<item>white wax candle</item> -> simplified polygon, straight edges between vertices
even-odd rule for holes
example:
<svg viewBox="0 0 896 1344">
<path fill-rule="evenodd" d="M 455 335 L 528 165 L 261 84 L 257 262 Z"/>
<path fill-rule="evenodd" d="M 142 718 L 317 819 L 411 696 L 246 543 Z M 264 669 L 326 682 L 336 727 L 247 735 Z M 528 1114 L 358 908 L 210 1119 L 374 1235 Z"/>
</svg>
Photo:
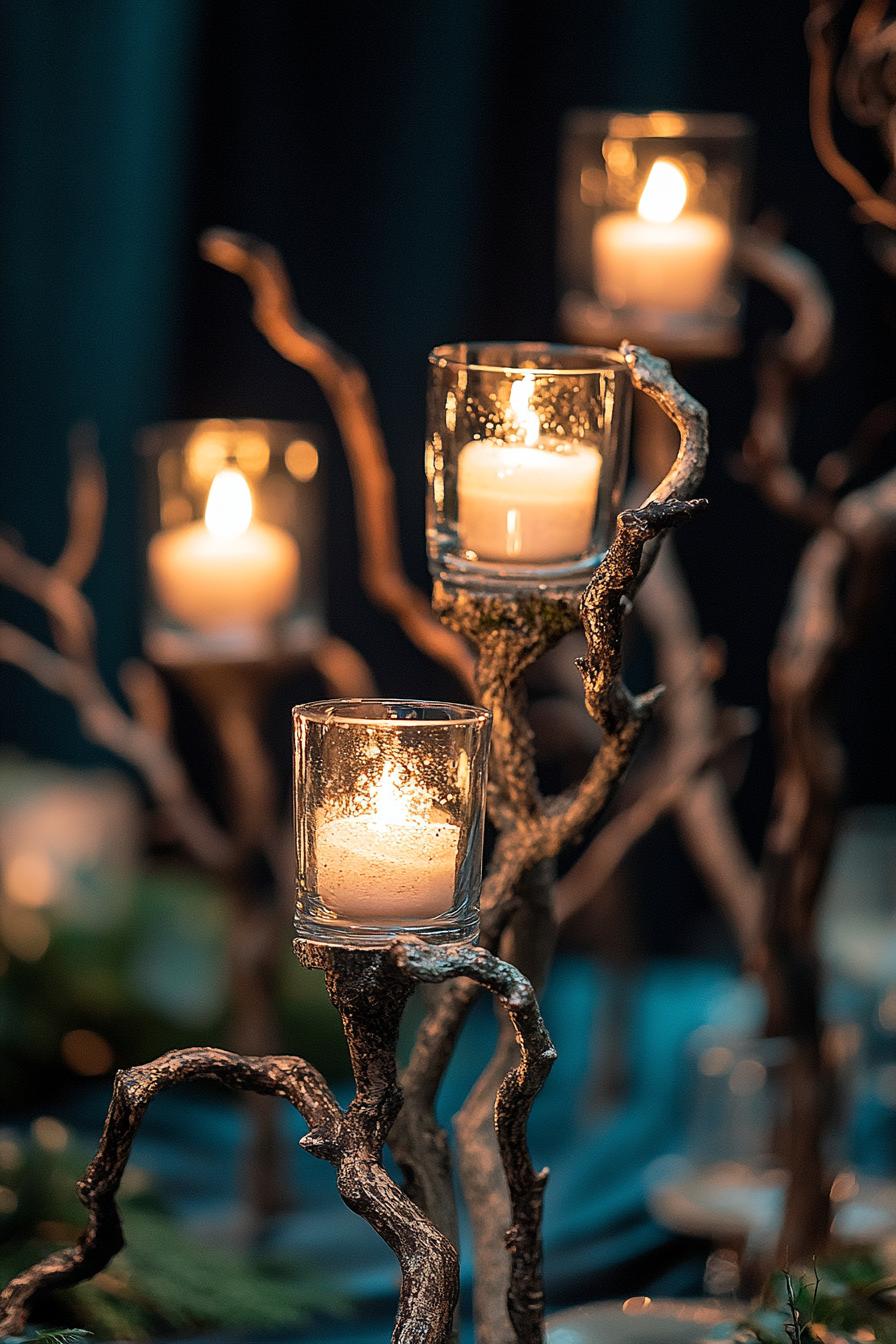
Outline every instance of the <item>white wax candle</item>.
<svg viewBox="0 0 896 1344">
<path fill-rule="evenodd" d="M 623 211 L 605 215 L 596 222 L 593 234 L 593 258 L 596 290 L 600 298 L 611 307 L 639 308 L 667 312 L 692 313 L 706 308 L 717 293 L 730 257 L 732 242 L 730 227 L 719 217 L 704 212 L 683 212 L 687 196 L 687 181 L 675 161 L 659 159 L 653 165 L 636 211 Z"/>
<path fill-rule="evenodd" d="M 448 913 L 453 903 L 456 871 L 461 835 L 459 826 L 449 820 L 444 812 L 434 807 L 428 793 L 411 773 L 389 762 L 374 779 L 362 778 L 357 781 L 356 811 L 319 815 L 315 833 L 315 853 L 318 895 L 323 902 L 338 917 L 365 924 L 413 925 Z"/>
<path fill-rule="evenodd" d="M 586 552 L 591 545 L 602 459 L 596 447 L 581 440 L 543 436 L 531 443 L 516 444 L 497 438 L 471 442 L 462 447 L 458 460 L 458 527 L 461 546 L 483 560 L 503 560 L 538 563 L 563 561 Z"/>
<path fill-rule="evenodd" d="M 338 917 L 364 924 L 413 925 L 448 913 L 453 903 L 460 828 L 448 821 L 384 821 L 375 814 L 334 817 L 319 824 L 316 835 L 317 888 L 320 899 Z"/>
<path fill-rule="evenodd" d="M 264 625 L 291 608 L 298 588 L 300 557 L 297 542 L 284 529 L 252 519 L 251 489 L 241 473 L 227 468 L 213 480 L 203 521 L 161 531 L 150 540 L 148 555 L 149 574 L 159 603 L 181 624 L 209 633 L 229 628 Z"/>
</svg>

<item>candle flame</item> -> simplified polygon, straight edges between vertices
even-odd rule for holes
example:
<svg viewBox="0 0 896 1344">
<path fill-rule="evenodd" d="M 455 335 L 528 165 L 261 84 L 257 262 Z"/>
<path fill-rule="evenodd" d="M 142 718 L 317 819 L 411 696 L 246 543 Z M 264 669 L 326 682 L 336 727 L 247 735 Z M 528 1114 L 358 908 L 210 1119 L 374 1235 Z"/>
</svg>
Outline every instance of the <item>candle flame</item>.
<svg viewBox="0 0 896 1344">
<path fill-rule="evenodd" d="M 679 217 L 687 201 L 688 187 L 685 173 L 674 160 L 659 158 L 652 165 L 637 206 L 637 213 L 644 220 L 655 223 L 671 223 Z"/>
<path fill-rule="evenodd" d="M 372 790 L 371 803 L 377 824 L 385 826 L 391 823 L 399 823 L 408 819 L 409 810 L 408 802 L 403 793 L 399 771 L 394 765 L 387 763 Z"/>
<path fill-rule="evenodd" d="M 531 403 L 535 388 L 535 379 L 533 374 L 527 373 L 510 383 L 509 406 L 512 417 L 518 427 L 526 446 L 536 446 L 541 430 L 540 420 L 537 412 L 533 408 Z"/>
<path fill-rule="evenodd" d="M 385 830 L 392 826 L 425 820 L 431 812 L 432 804 L 427 792 L 413 775 L 399 765 L 388 762 L 375 780 L 368 777 L 365 781 L 363 815 L 368 816 L 375 827 Z"/>
<path fill-rule="evenodd" d="M 210 486 L 204 515 L 206 528 L 212 535 L 224 539 L 234 539 L 247 531 L 253 517 L 253 502 L 251 488 L 242 472 L 234 468 L 226 468 L 216 474 Z"/>
</svg>

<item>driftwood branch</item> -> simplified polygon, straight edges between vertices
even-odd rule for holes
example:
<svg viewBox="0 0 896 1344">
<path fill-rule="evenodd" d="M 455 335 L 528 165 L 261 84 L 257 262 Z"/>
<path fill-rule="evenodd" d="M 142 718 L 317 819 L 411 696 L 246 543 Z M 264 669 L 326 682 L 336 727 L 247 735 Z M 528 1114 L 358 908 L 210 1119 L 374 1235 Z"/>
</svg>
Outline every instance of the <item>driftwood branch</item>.
<svg viewBox="0 0 896 1344">
<path fill-rule="evenodd" d="M 836 20 L 844 8 L 840 0 L 814 0 L 805 28 L 810 63 L 809 122 L 813 145 L 823 168 L 852 196 L 859 218 L 896 230 L 896 202 L 874 188 L 865 176 L 839 149 L 832 126 L 831 111 L 837 55 Z M 888 155 L 890 171 L 896 168 L 896 144 L 893 127 L 893 94 L 891 81 L 868 79 L 868 72 L 885 71 L 896 51 L 896 23 L 888 18 L 887 5 L 880 0 L 863 0 L 854 17 L 841 73 L 841 91 L 856 120 L 879 126 Z M 868 99 L 869 84 L 879 95 L 872 100 Z"/>
<path fill-rule="evenodd" d="M 646 777 L 638 782 L 633 797 L 612 817 L 604 823 L 591 843 L 555 886 L 556 915 L 559 923 L 565 923 L 603 890 L 634 847 L 665 814 L 684 809 L 687 797 L 700 794 L 708 781 L 714 788 L 719 777 L 715 768 L 718 761 L 732 746 L 755 731 L 755 717 L 746 710 L 720 715 L 713 738 L 707 745 L 698 739 L 695 745 L 676 753 L 668 747 L 644 773 Z M 755 899 L 745 900 L 727 911 L 745 946 L 755 954 L 756 925 L 760 909 L 757 890 Z M 746 927 L 738 929 L 737 920 L 743 920 Z"/>
<path fill-rule="evenodd" d="M 602 849 L 611 842 L 616 825 L 627 830 L 619 839 L 637 838 L 636 822 L 640 821 L 645 831 L 652 823 L 649 807 L 652 793 L 655 807 L 670 799 L 684 846 L 733 928 L 745 966 L 756 964 L 761 932 L 762 895 L 759 873 L 745 846 L 732 813 L 728 787 L 721 771 L 713 765 L 728 733 L 720 734 L 720 714 L 706 670 L 706 651 L 700 633 L 698 618 L 673 544 L 664 547 L 638 598 L 638 616 L 652 639 L 657 672 L 666 690 L 660 708 L 664 730 L 662 775 L 656 775 L 656 791 L 648 790 L 631 806 L 636 815 L 627 822 L 625 811 L 596 837 L 594 844 Z M 602 855 L 594 857 L 599 874 Z"/>
<path fill-rule="evenodd" d="M 191 855 L 206 868 L 221 872 L 232 869 L 237 855 L 230 839 L 215 823 L 191 787 L 184 766 L 172 748 L 166 733 L 156 729 L 166 716 L 160 706 L 164 692 L 159 682 L 129 666 L 126 680 L 149 717 L 129 716 L 106 685 L 97 666 L 94 644 L 96 622 L 92 608 L 78 586 L 91 570 L 101 536 L 105 494 L 105 475 L 92 447 L 81 444 L 73 454 L 68 535 L 57 562 L 47 566 L 33 559 L 7 539 L 0 538 L 0 582 L 25 596 L 47 613 L 55 649 L 7 623 L 0 623 L 0 659 L 31 675 L 42 687 L 72 702 L 85 737 L 112 752 L 136 770 L 170 828 Z"/>
<path fill-rule="evenodd" d="M 10 624 L 0 622 L 0 659 L 26 672 L 49 691 L 69 700 L 77 711 L 84 737 L 108 749 L 135 769 L 146 784 L 173 832 L 179 837 L 188 851 L 208 869 L 223 870 L 230 866 L 234 854 L 228 839 L 214 824 L 190 788 L 183 765 L 162 739 L 126 714 L 116 702 L 95 669 L 60 654 Z"/>
<path fill-rule="evenodd" d="M 830 1107 L 832 1085 L 822 1053 L 819 972 L 813 932 L 818 899 L 835 837 L 842 781 L 842 749 L 829 717 L 828 695 L 843 657 L 861 638 L 885 555 L 896 547 L 896 470 L 871 485 L 850 493 L 837 506 L 830 523 L 815 535 L 802 555 L 772 653 L 770 687 L 779 758 L 772 814 L 763 855 L 767 958 L 765 977 L 769 1003 L 769 1034 L 790 1034 L 794 1042 L 790 1100 L 788 1164 L 791 1176 L 780 1245 L 796 1258 L 814 1255 L 829 1235 L 829 1197 L 821 1146 Z"/>
<path fill-rule="evenodd" d="M 393 1344 L 445 1344 L 451 1335 L 458 1290 L 457 1250 L 410 1198 L 391 1181 L 382 1164 L 383 1146 L 401 1106 L 401 1091 L 397 1082 L 395 1053 L 401 1016 L 414 983 L 387 952 L 368 952 L 328 947 L 297 940 L 294 947 L 301 964 L 324 970 L 329 996 L 340 1014 L 347 1040 L 357 1093 L 344 1114 L 315 1128 L 301 1141 L 304 1148 L 336 1165 L 338 1191 L 348 1206 L 365 1218 L 391 1247 L 401 1264 L 402 1284 Z"/>
<path fill-rule="evenodd" d="M 400 940 L 394 953 L 397 964 L 419 981 L 439 982 L 461 976 L 487 989 L 496 996 L 506 1010 L 520 1055 L 519 1066 L 507 1073 L 497 1091 L 494 1106 L 494 1124 L 509 1192 L 512 1221 L 505 1235 L 510 1264 L 507 1310 L 518 1344 L 540 1344 L 543 1339 L 544 1299 L 542 1275 L 541 1224 L 546 1170 L 538 1172 L 532 1167 L 526 1136 L 529 1113 L 557 1055 L 546 1029 L 531 984 L 518 970 L 480 948 L 437 950 L 409 940 Z M 475 1161 L 475 1150 L 469 1155 Z"/>
<path fill-rule="evenodd" d="M 214 1081 L 237 1090 L 283 1097 L 299 1111 L 310 1127 L 300 1146 L 335 1166 L 338 1191 L 346 1204 L 368 1222 L 396 1254 L 401 1270 L 401 1290 L 392 1344 L 448 1344 L 459 1285 L 456 1249 L 394 1183 L 383 1166 L 383 1146 L 401 1106 L 395 1055 L 400 1018 L 415 983 L 465 976 L 488 988 L 504 1005 L 516 1036 L 521 1060 L 502 1082 L 495 1105 L 494 1122 L 511 1197 L 513 1219 L 506 1236 L 511 1272 L 509 1308 L 519 1344 L 537 1344 L 542 1338 L 541 1213 L 545 1173 L 533 1170 L 526 1141 L 527 1116 L 556 1056 L 530 985 L 522 974 L 481 949 L 432 949 L 414 939 L 401 939 L 383 953 L 338 949 L 297 941 L 296 952 L 303 964 L 324 970 L 328 991 L 343 1020 L 356 1086 L 355 1098 L 343 1112 L 320 1073 L 300 1058 L 289 1056 L 245 1057 L 209 1047 L 173 1051 L 151 1063 L 117 1073 L 99 1148 L 77 1189 L 88 1212 L 87 1227 L 75 1246 L 52 1254 L 14 1278 L 0 1294 L 0 1331 L 7 1335 L 24 1332 L 35 1304 L 48 1292 L 69 1287 L 97 1275 L 126 1243 L 116 1197 L 141 1120 L 155 1095 L 187 1082 Z"/>
<path fill-rule="evenodd" d="M 744 270 L 781 297 L 793 313 L 790 326 L 781 336 L 765 341 L 756 372 L 757 398 L 737 468 L 773 509 L 811 530 L 828 519 L 836 501 L 832 491 L 842 483 L 831 459 L 825 459 L 811 485 L 798 472 L 792 462 L 792 444 L 795 415 L 794 401 L 799 385 L 820 371 L 830 352 L 834 317 L 831 297 L 817 268 L 802 254 L 758 229 L 747 230 L 738 245 L 738 259 Z"/>
<path fill-rule="evenodd" d="M 311 374 L 326 398 L 342 440 L 353 482 L 363 585 L 373 601 L 390 613 L 417 647 L 450 670 L 465 688 L 471 685 L 472 662 L 467 647 L 436 621 L 425 597 L 407 580 L 399 549 L 394 479 L 388 460 L 378 414 L 366 374 L 360 364 L 304 319 L 296 307 L 289 279 L 276 249 L 250 236 L 218 227 L 203 233 L 199 247 L 206 260 L 242 278 L 253 295 L 253 318 L 261 334 L 284 359 Z"/>
<path fill-rule="evenodd" d="M 105 475 L 97 449 L 97 435 L 95 426 L 83 422 L 75 426 L 70 436 L 69 449 L 71 464 L 68 504 L 70 523 L 64 548 L 55 563 L 55 569 L 77 590 L 93 570 L 102 542 L 107 496 Z"/>
<path fill-rule="evenodd" d="M 195 1048 L 168 1053 L 155 1061 L 116 1074 L 112 1098 L 97 1153 L 78 1186 L 78 1194 L 88 1213 L 87 1227 L 74 1247 L 57 1251 L 12 1279 L 0 1295 L 0 1336 L 24 1334 L 33 1308 L 43 1294 L 82 1282 L 98 1274 L 126 1243 L 116 1197 L 138 1128 L 153 1097 L 184 1082 L 215 1081 L 234 1089 L 284 1097 L 313 1127 L 332 1123 L 340 1110 L 323 1078 L 301 1058 L 281 1056 L 247 1058 L 210 1048 Z"/>
</svg>

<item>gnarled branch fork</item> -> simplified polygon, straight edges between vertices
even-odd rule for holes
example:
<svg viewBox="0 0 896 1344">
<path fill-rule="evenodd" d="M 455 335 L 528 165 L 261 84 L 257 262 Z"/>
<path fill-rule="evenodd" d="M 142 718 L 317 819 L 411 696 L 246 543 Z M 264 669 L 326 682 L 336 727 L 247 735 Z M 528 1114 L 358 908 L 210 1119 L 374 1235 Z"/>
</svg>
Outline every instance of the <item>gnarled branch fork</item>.
<svg viewBox="0 0 896 1344">
<path fill-rule="evenodd" d="M 457 1250 L 390 1178 L 383 1165 L 383 1146 L 402 1101 L 396 1075 L 395 1049 L 400 1018 L 415 982 L 467 976 L 488 989 L 504 1006 L 516 1035 L 521 1060 L 502 1082 L 495 1105 L 494 1123 L 512 1197 L 513 1221 L 505 1233 L 512 1275 L 509 1308 L 520 1344 L 535 1344 L 542 1339 L 541 1210 L 545 1173 L 533 1171 L 525 1136 L 529 1112 L 556 1056 L 530 984 L 520 972 L 480 948 L 438 949 L 404 938 L 382 952 L 338 949 L 297 941 L 296 952 L 303 964 L 324 969 L 329 993 L 343 1020 L 356 1084 L 355 1097 L 343 1112 L 319 1071 L 295 1056 L 245 1057 L 209 1047 L 170 1052 L 153 1062 L 117 1073 L 100 1145 L 77 1189 L 88 1212 L 88 1225 L 75 1246 L 54 1253 L 14 1278 L 0 1294 L 0 1333 L 21 1334 L 40 1295 L 76 1284 L 97 1275 L 126 1243 L 116 1197 L 141 1120 L 155 1095 L 184 1083 L 212 1080 L 233 1089 L 283 1097 L 298 1110 L 310 1127 L 299 1146 L 335 1166 L 338 1192 L 348 1206 L 366 1220 L 392 1249 L 401 1267 L 401 1290 L 392 1344 L 445 1344 L 450 1337 L 458 1288 Z"/>
<path fill-rule="evenodd" d="M 0 1294 L 0 1336 L 23 1334 L 39 1295 L 76 1284 L 97 1275 L 125 1244 L 125 1235 L 115 1200 L 137 1131 L 149 1104 L 158 1094 L 185 1082 L 214 1081 L 235 1089 L 283 1097 L 295 1107 L 310 1125 L 322 1125 L 336 1115 L 340 1109 L 321 1075 L 301 1058 L 282 1056 L 248 1058 L 211 1048 L 194 1048 L 171 1052 L 152 1062 L 117 1073 L 99 1148 L 78 1186 L 79 1196 L 88 1211 L 87 1227 L 74 1247 L 57 1251 L 15 1277 Z"/>
</svg>

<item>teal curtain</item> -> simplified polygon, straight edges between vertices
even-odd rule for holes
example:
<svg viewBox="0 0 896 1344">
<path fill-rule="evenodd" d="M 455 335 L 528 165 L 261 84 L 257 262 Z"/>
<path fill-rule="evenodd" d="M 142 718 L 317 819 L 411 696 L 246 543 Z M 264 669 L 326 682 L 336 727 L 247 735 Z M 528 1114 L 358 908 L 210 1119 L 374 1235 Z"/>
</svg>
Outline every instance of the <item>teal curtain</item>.
<svg viewBox="0 0 896 1344">
<path fill-rule="evenodd" d="M 67 435 L 74 421 L 94 422 L 109 476 L 111 505 L 102 554 L 88 591 L 103 613 L 101 655 L 108 672 L 135 646 L 137 602 L 134 564 L 133 430 L 163 408 L 171 323 L 176 318 L 186 173 L 189 164 L 192 84 L 200 6 L 188 0 L 5 0 L 0 9 L 0 38 L 5 69 L 0 86 L 0 142 L 3 188 L 0 204 L 3 287 L 0 323 L 4 353 L 0 375 L 0 430 L 6 470 L 4 520 L 14 520 L 33 554 L 52 558 L 64 535 L 64 479 Z M 4 709 L 12 721 L 31 714 L 41 726 L 38 749 L 52 755 L 84 755 L 86 750 L 70 727 L 71 712 L 18 677 L 9 677 Z"/>
</svg>

